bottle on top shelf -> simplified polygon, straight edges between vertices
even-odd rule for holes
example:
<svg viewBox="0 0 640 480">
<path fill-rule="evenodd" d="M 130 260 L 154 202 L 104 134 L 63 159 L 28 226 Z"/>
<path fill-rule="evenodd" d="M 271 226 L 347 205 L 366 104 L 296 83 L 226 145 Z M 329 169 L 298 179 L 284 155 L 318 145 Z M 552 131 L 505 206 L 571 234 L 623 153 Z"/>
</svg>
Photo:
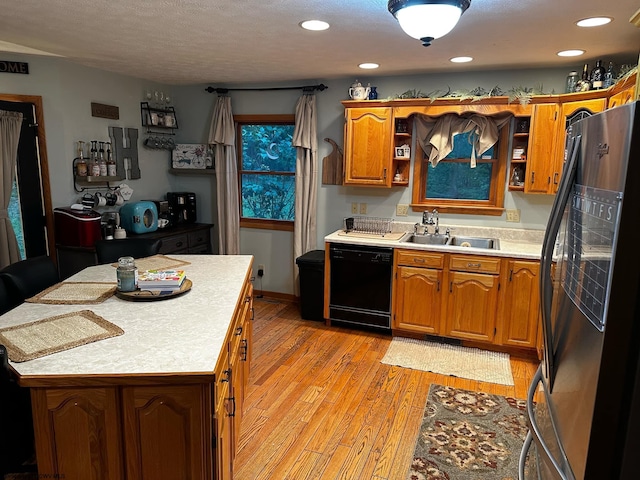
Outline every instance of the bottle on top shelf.
<svg viewBox="0 0 640 480">
<path fill-rule="evenodd" d="M 111 145 L 110 141 L 106 143 L 107 147 L 107 151 L 106 149 L 107 157 L 107 172 L 108 176 L 112 176 L 113 177 L 117 175 L 116 163 L 115 162 L 112 156 Z"/>
<path fill-rule="evenodd" d="M 104 143 L 106 142 L 99 142 L 99 151 L 98 162 L 100 174 L 100 176 L 107 176 L 108 171 L 107 170 L 107 165 L 106 160 L 104 156 L 105 151 L 104 150 Z"/>
<path fill-rule="evenodd" d="M 605 74 L 604 79 L 604 83 L 603 88 L 608 88 L 612 86 L 613 86 L 615 78 L 614 71 L 614 67 L 613 62 L 609 62 L 608 68 L 606 73 Z"/>
<path fill-rule="evenodd" d="M 596 65 L 591 72 L 590 78 L 591 84 L 593 89 L 602 89 L 604 85 L 605 76 L 606 72 L 602 64 L 602 60 L 596 61 Z"/>
<path fill-rule="evenodd" d="M 589 69 L 588 64 L 584 64 L 581 79 L 578 81 L 575 92 L 583 92 L 591 90 L 591 83 L 589 79 Z"/>
<path fill-rule="evenodd" d="M 573 93 L 576 91 L 576 87 L 579 79 L 578 75 L 576 71 L 571 71 L 568 76 L 567 76 L 565 89 L 565 93 Z"/>
<path fill-rule="evenodd" d="M 90 176 L 100 176 L 100 167 L 98 162 L 97 153 L 98 155 L 97 146 L 97 140 L 91 141 L 90 160 Z"/>
<path fill-rule="evenodd" d="M 84 157 L 84 141 L 78 141 L 78 158 L 76 164 L 76 175 L 78 176 L 87 177 L 87 163 Z"/>
</svg>

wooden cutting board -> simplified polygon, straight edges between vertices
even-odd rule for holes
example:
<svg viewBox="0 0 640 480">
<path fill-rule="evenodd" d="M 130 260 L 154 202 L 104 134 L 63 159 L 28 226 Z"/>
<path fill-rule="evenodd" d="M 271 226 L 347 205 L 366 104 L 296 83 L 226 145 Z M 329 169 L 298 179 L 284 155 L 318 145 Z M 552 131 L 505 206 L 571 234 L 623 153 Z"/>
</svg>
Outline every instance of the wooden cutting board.
<svg viewBox="0 0 640 480">
<path fill-rule="evenodd" d="M 325 138 L 324 140 L 330 143 L 333 148 L 332 152 L 327 156 L 323 158 L 322 175 L 322 184 L 333 185 L 342 185 L 343 181 L 343 155 L 342 151 L 335 141 L 329 138 Z"/>
</svg>

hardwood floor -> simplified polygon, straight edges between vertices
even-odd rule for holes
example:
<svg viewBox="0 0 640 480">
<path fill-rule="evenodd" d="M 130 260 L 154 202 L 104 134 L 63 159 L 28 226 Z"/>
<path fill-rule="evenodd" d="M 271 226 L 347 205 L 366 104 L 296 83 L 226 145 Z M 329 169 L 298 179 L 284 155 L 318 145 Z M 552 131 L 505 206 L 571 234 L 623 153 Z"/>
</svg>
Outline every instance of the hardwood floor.
<svg viewBox="0 0 640 480">
<path fill-rule="evenodd" d="M 301 320 L 298 305 L 256 298 L 253 339 L 254 347 L 238 450 L 234 466 L 236 480 L 270 479 L 274 480 L 351 479 L 404 479 L 409 467 L 423 413 L 430 384 L 434 383 L 507 396 L 525 398 L 529 383 L 537 367 L 533 361 L 511 357 L 515 386 L 511 387 L 452 377 L 387 365 L 380 363 L 391 340 L 390 336 L 364 331 L 326 326 L 320 322 Z"/>
</svg>

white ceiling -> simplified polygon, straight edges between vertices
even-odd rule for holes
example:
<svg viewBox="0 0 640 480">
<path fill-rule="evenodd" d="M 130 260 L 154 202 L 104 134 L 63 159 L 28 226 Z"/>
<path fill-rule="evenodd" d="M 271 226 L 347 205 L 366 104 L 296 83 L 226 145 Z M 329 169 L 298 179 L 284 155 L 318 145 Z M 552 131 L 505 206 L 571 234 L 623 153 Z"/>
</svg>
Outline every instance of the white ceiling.
<svg viewBox="0 0 640 480">
<path fill-rule="evenodd" d="M 365 73 L 374 76 L 451 71 L 566 66 L 571 69 L 593 59 L 637 61 L 640 44 L 640 30 L 628 21 L 639 8 L 638 0 L 474 0 L 454 30 L 428 48 L 406 35 L 387 9 L 386 0 L 4 0 L 0 17 L 0 51 L 23 48 L 22 52 L 33 53 L 32 49 L 63 56 L 77 63 L 171 85 L 203 84 L 221 85 L 278 82 L 365 76 L 357 65 L 363 62 L 377 62 L 381 68 Z M 574 22 L 583 17 L 610 15 L 615 19 L 610 25 L 587 29 L 577 27 Z M 326 32 L 308 32 L 297 25 L 306 19 L 323 19 L 332 25 Z M 555 55 L 558 51 L 571 48 L 586 49 L 584 57 L 564 59 Z M 462 66 L 450 63 L 449 58 L 460 55 L 472 56 L 476 61 Z"/>
</svg>

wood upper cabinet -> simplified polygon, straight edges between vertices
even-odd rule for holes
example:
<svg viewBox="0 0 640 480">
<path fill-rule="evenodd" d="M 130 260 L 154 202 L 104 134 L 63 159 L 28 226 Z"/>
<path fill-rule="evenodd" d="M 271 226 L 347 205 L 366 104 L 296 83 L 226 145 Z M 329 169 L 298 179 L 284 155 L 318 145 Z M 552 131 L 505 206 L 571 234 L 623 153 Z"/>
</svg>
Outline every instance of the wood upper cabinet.
<svg viewBox="0 0 640 480">
<path fill-rule="evenodd" d="M 506 262 L 506 268 L 503 274 L 503 283 L 504 287 L 501 291 L 499 321 L 502 344 L 520 347 L 535 348 L 540 318 L 539 283 L 539 262 L 512 259 Z"/>
<path fill-rule="evenodd" d="M 436 335 L 440 333 L 441 329 L 440 325 L 444 314 L 444 288 L 445 284 L 443 267 L 444 263 L 444 254 L 411 250 L 397 250 L 396 255 L 397 264 L 395 288 L 395 304 L 393 320 L 393 328 L 419 333 Z"/>
<path fill-rule="evenodd" d="M 137 452 L 137 455 L 127 455 L 127 478 L 132 479 L 152 478 L 157 480 L 208 478 L 206 457 L 207 433 L 211 430 L 207 420 L 211 415 L 203 406 L 210 405 L 208 387 L 197 385 L 134 386 L 122 388 L 123 415 L 125 434 L 125 449 L 129 452 Z"/>
<path fill-rule="evenodd" d="M 117 387 L 111 388 L 31 388 L 39 476 L 49 475 L 51 479 L 56 475 L 69 480 L 115 480 L 124 478 L 123 444 Z"/>
<path fill-rule="evenodd" d="M 526 175 L 524 187 L 525 193 L 534 193 L 545 194 L 550 192 L 552 180 L 556 141 L 559 109 L 558 103 L 538 104 L 533 107 L 527 155 Z"/>
<path fill-rule="evenodd" d="M 485 342 L 493 342 L 495 335 L 499 285 L 500 259 L 468 255 L 451 255 L 448 279 L 448 294 L 444 335 L 469 340 Z"/>
<path fill-rule="evenodd" d="M 345 185 L 362 185 L 390 187 L 393 175 L 392 168 L 392 138 L 393 126 L 392 109 L 388 107 L 373 107 L 369 108 L 346 108 L 345 113 L 346 120 L 345 131 Z"/>
<path fill-rule="evenodd" d="M 615 94 L 610 97 L 607 104 L 607 108 L 611 108 L 633 102 L 636 97 L 636 89 L 635 85 L 632 85 L 627 88 Z"/>
</svg>

